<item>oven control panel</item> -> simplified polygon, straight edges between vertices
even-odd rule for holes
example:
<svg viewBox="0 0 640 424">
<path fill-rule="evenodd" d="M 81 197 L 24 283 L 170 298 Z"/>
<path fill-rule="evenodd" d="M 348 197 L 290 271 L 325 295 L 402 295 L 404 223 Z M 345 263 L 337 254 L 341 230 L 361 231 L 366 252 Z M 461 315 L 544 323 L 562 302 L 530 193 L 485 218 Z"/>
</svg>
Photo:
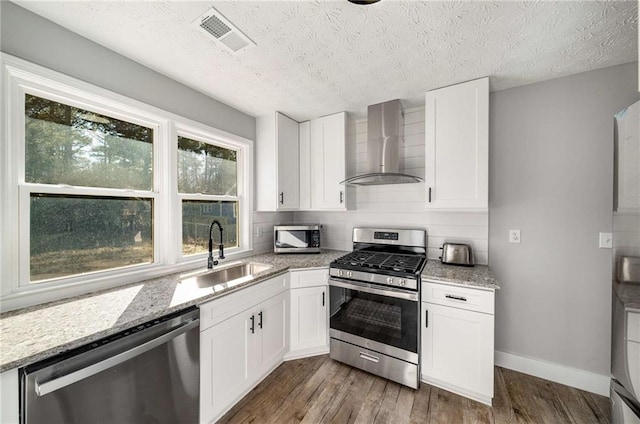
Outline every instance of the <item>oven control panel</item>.
<svg viewBox="0 0 640 424">
<path fill-rule="evenodd" d="M 397 241 L 399 238 L 399 234 L 396 232 L 374 232 L 374 239 L 377 240 L 392 240 Z"/>
<path fill-rule="evenodd" d="M 330 268 L 330 276 L 338 277 L 348 279 L 365 282 L 369 282 L 379 284 L 414 290 L 418 289 L 418 281 L 414 278 L 390 276 L 374 273 L 355 271 L 334 268 Z"/>
<path fill-rule="evenodd" d="M 407 282 L 405 278 L 393 277 L 387 277 L 386 282 L 389 285 L 393 285 L 402 287 L 406 286 Z"/>
<path fill-rule="evenodd" d="M 342 270 L 336 270 L 336 276 L 341 277 L 347 278 L 351 278 L 353 277 L 353 273 L 352 271 Z"/>
</svg>

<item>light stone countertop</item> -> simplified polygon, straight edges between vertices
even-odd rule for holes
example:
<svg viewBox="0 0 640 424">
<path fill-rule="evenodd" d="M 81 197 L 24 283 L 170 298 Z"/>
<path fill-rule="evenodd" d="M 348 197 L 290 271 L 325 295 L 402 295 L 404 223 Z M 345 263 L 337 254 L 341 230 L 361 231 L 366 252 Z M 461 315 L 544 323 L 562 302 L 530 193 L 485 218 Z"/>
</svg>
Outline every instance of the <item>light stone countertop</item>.
<svg viewBox="0 0 640 424">
<path fill-rule="evenodd" d="M 620 283 L 614 280 L 614 289 L 618 297 L 622 302 L 626 309 L 634 309 L 640 311 L 640 283 Z"/>
<path fill-rule="evenodd" d="M 291 270 L 324 267 L 337 258 L 349 252 L 333 250 L 324 250 L 319 254 L 284 254 L 265 253 L 222 263 L 215 268 L 219 269 L 242 262 L 253 262 L 271 265 L 270 269 L 254 275 L 252 279 L 232 287 L 216 291 L 212 287 L 202 288 L 187 287 L 185 275 L 193 274 L 193 270 L 164 276 L 71 298 L 8 312 L 0 314 L 0 372 L 27 365 L 100 339 L 151 320 L 228 294 Z M 500 287 L 488 266 L 462 267 L 443 265 L 438 261 L 429 260 L 421 278 L 436 281 L 495 289 Z"/>
<path fill-rule="evenodd" d="M 273 253 L 258 254 L 247 258 L 222 262 L 216 269 L 220 269 L 241 262 L 255 262 L 272 265 L 272 268 L 254 275 L 253 279 L 233 287 L 215 292 L 212 287 L 201 289 L 183 284 L 184 276 L 194 271 L 186 271 L 106 290 L 26 308 L 0 314 L 0 372 L 30 364 L 94 341 L 148 321 L 233 292 L 283 273 L 291 269 L 302 269 L 328 266 L 330 262 L 349 252 L 330 250 L 317 254 L 299 254 L 277 255 Z"/>
<path fill-rule="evenodd" d="M 488 266 L 484 265 L 477 265 L 470 267 L 455 265 L 442 264 L 439 260 L 429 260 L 426 265 L 422 273 L 422 281 L 427 280 L 433 282 L 439 282 L 457 284 L 474 287 L 493 289 L 500 289 L 499 284 L 495 276 Z"/>
</svg>

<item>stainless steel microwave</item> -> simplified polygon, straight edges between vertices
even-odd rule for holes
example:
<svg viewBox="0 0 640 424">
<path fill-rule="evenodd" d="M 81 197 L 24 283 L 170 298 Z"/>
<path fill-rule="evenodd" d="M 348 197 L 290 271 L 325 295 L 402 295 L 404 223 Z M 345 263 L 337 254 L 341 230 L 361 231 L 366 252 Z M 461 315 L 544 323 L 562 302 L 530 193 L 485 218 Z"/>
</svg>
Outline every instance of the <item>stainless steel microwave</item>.
<svg viewBox="0 0 640 424">
<path fill-rule="evenodd" d="M 274 252 L 279 253 L 319 253 L 321 248 L 320 237 L 320 224 L 312 225 L 278 225 L 274 226 Z"/>
</svg>

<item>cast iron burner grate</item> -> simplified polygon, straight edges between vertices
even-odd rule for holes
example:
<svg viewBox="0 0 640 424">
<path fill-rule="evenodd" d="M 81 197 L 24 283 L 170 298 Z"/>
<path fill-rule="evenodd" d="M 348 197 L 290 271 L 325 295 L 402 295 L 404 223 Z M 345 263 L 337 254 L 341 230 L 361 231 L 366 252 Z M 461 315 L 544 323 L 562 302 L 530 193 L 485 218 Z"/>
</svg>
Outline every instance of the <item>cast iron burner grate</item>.
<svg viewBox="0 0 640 424">
<path fill-rule="evenodd" d="M 371 252 L 364 252 L 354 251 L 336 260 L 334 264 L 341 265 L 348 265 L 365 268 L 372 269 L 392 270 L 398 272 L 402 272 L 412 274 L 417 272 L 422 262 L 423 257 L 416 255 L 407 255 L 387 253 Z"/>
</svg>

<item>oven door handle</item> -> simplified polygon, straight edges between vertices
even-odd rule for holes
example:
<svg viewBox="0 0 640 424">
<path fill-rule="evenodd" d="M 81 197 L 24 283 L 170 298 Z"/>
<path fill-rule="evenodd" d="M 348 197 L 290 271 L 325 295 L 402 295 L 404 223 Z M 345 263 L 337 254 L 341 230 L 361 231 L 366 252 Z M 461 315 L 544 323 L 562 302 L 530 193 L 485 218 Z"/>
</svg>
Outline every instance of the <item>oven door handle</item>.
<svg viewBox="0 0 640 424">
<path fill-rule="evenodd" d="M 394 288 L 383 289 L 371 286 L 372 284 L 341 280 L 331 277 L 329 280 L 329 285 L 331 286 L 345 288 L 368 293 L 413 301 L 418 301 L 419 297 L 417 292 L 402 291 Z"/>
</svg>

